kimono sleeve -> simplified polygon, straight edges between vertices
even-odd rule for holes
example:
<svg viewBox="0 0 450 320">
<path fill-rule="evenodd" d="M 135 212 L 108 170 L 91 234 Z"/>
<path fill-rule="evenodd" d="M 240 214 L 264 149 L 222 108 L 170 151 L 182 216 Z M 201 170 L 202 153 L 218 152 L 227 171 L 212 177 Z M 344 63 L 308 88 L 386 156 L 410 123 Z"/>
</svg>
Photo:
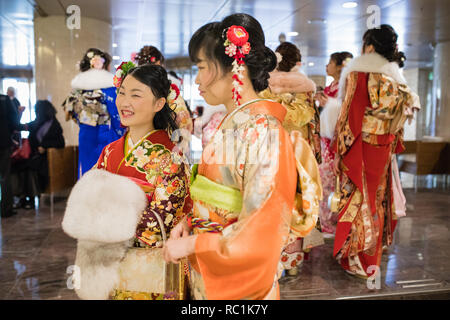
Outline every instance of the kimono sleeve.
<svg viewBox="0 0 450 320">
<path fill-rule="evenodd" d="M 189 168 L 186 164 L 185 160 L 181 160 L 175 152 L 172 152 L 171 161 L 161 169 L 161 174 L 156 178 L 155 189 L 150 198 L 148 209 L 157 219 L 161 219 L 160 224 L 161 222 L 164 226 L 167 238 L 168 238 L 171 230 L 186 214 L 184 206 L 187 205 L 190 200 L 188 191 L 189 183 Z"/>
<path fill-rule="evenodd" d="M 237 222 L 225 228 L 221 234 L 205 233 L 198 235 L 195 248 L 196 260 L 200 269 L 205 286 L 207 299 L 262 299 L 272 287 L 276 279 L 277 267 L 283 246 L 287 238 L 295 195 L 297 178 L 295 160 L 292 146 L 287 133 L 275 118 L 265 115 L 251 116 L 248 122 L 237 131 L 241 143 L 233 166 L 229 166 L 240 189 L 243 197 L 243 206 Z"/>
</svg>

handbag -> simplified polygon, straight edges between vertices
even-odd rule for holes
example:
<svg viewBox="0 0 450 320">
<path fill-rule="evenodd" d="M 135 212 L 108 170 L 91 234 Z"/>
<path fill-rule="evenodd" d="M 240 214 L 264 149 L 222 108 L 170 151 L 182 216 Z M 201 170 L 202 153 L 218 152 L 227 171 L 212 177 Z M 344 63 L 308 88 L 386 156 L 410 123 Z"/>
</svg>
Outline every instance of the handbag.
<svg viewBox="0 0 450 320">
<path fill-rule="evenodd" d="M 24 138 L 23 140 L 22 138 L 22 143 L 20 147 L 15 150 L 11 155 L 11 159 L 16 161 L 21 160 L 29 159 L 29 158 L 31 154 L 31 149 L 30 144 L 28 139 Z"/>
<path fill-rule="evenodd" d="M 329 208 L 331 212 L 335 213 L 338 212 L 340 200 L 341 198 L 340 187 L 339 176 L 336 176 L 336 181 L 335 188 L 334 192 L 329 195 L 328 200 L 328 208 Z"/>
<path fill-rule="evenodd" d="M 119 283 L 116 290 L 161 295 L 177 300 L 183 300 L 185 297 L 184 264 L 187 263 L 185 259 L 178 264 L 166 263 L 163 256 L 163 248 L 131 248 L 127 250 L 126 255 L 119 265 Z M 167 239 L 166 232 L 162 219 L 157 212 L 153 212 L 157 219 L 162 235 L 164 245 Z"/>
</svg>

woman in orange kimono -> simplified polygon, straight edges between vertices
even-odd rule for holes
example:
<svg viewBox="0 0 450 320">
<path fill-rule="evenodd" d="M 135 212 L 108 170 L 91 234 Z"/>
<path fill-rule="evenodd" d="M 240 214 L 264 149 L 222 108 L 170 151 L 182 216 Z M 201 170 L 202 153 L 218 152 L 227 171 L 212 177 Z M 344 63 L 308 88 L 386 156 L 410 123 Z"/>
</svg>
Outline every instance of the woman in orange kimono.
<svg viewBox="0 0 450 320">
<path fill-rule="evenodd" d="M 382 24 L 380 28 L 370 29 L 363 36 L 363 55 L 351 61 L 341 76 L 342 89 L 339 93 L 342 105 L 336 128 L 333 145 L 336 152 L 336 170 L 340 177 L 340 190 L 341 195 L 334 247 L 334 257 L 349 274 L 364 278 L 371 276 L 379 269 L 383 245 L 391 245 L 397 221 L 393 200 L 391 154 L 403 152 L 403 128 L 405 121 L 413 116 L 413 111 L 419 104 L 416 96 L 408 87 L 399 69 L 398 60 L 401 56 L 397 49 L 397 35 L 391 26 Z"/>
<path fill-rule="evenodd" d="M 75 263 L 81 269 L 81 286 L 75 291 L 82 299 L 150 300 L 183 299 L 185 293 L 184 276 L 186 269 L 184 264 L 167 266 L 162 257 L 162 248 L 172 229 L 190 210 L 192 204 L 188 195 L 189 167 L 182 153 L 174 151 L 175 144 L 169 138 L 170 132 L 177 129 L 174 113 L 167 104 L 170 86 L 166 71 L 161 66 L 149 65 L 129 69 L 132 63 L 123 63 L 119 68 L 115 80 L 118 91 L 116 102 L 122 124 L 128 128 L 126 135 L 105 147 L 95 167 L 80 179 L 70 195 L 63 223 L 64 231 L 78 240 L 77 257 Z"/>
<path fill-rule="evenodd" d="M 260 98 L 257 93 L 267 88 L 269 75 L 276 65 L 276 56 L 264 43 L 264 34 L 260 25 L 253 17 L 245 14 L 234 14 L 227 17 L 221 22 L 210 23 L 200 28 L 193 36 L 189 45 L 190 58 L 197 64 L 199 71 L 196 80 L 201 94 L 209 105 L 225 104 L 228 112 L 215 134 L 204 150 L 200 164 L 193 169 L 190 192 L 194 202 L 192 215 L 172 231 L 171 238 L 165 245 L 165 261 L 178 262 L 180 258 L 189 256 L 191 292 L 194 299 L 279 299 L 278 283 L 281 252 L 288 239 L 292 218 L 299 233 L 307 234 L 314 226 L 317 220 L 319 199 L 318 166 L 310 147 L 298 132 L 289 135 L 282 125 L 287 110 L 280 104 Z M 296 189 L 303 191 L 300 196 Z"/>
</svg>

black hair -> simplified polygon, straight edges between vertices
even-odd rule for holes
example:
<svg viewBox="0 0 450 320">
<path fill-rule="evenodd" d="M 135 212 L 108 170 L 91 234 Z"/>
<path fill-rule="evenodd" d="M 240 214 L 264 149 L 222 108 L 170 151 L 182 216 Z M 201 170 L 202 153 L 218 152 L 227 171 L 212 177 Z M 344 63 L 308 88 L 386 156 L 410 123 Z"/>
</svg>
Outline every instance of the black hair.
<svg viewBox="0 0 450 320">
<path fill-rule="evenodd" d="M 92 52 L 94 56 L 97 55 L 101 57 L 106 60 L 105 61 L 103 67 L 103 69 L 107 70 L 108 69 L 112 59 L 110 55 L 108 53 L 104 52 L 99 49 L 95 48 L 89 48 L 85 53 L 82 59 L 79 64 L 80 71 L 83 72 L 88 70 L 92 68 L 90 62 L 91 58 L 87 57 L 88 53 Z"/>
<path fill-rule="evenodd" d="M 404 67 L 404 61 L 406 61 L 406 57 L 404 53 L 405 52 L 399 51 L 397 55 L 397 59 L 396 61 L 401 69 L 402 68 Z"/>
<path fill-rule="evenodd" d="M 382 24 L 379 28 L 375 28 L 367 30 L 363 36 L 363 43 L 364 47 L 372 45 L 377 53 L 381 55 L 385 58 L 390 62 L 402 62 L 401 60 L 402 56 L 398 50 L 397 46 L 397 42 L 398 36 L 392 26 L 386 24 Z"/>
<path fill-rule="evenodd" d="M 157 129 L 167 130 L 169 134 L 178 129 L 176 122 L 176 113 L 170 107 L 167 102 L 167 100 L 171 87 L 171 83 L 168 79 L 166 70 L 161 66 L 157 65 L 146 64 L 138 67 L 131 68 L 122 81 L 123 82 L 127 76 L 131 76 L 140 82 L 148 86 L 151 90 L 156 99 L 162 98 L 166 98 L 166 102 L 163 108 L 155 114 L 153 121 L 154 128 Z"/>
<path fill-rule="evenodd" d="M 54 118 L 55 118 L 56 113 L 56 109 L 55 108 L 50 101 L 46 100 L 38 100 L 35 105 L 36 122 L 41 123 L 41 124 L 45 122 Z"/>
<path fill-rule="evenodd" d="M 139 53 L 135 56 L 135 60 L 137 61 L 139 67 L 140 66 L 146 64 L 154 64 L 159 61 L 161 65 L 164 63 L 165 59 L 163 55 L 156 47 L 147 45 L 140 49 Z M 155 58 L 153 62 L 152 63 L 152 58 Z"/>
<path fill-rule="evenodd" d="M 281 71 L 288 72 L 295 66 L 297 62 L 301 62 L 301 58 L 302 58 L 299 48 L 294 44 L 289 42 L 283 42 L 277 47 L 275 51 L 280 53 L 282 56 L 282 60 L 278 64 L 277 70 Z"/>
<path fill-rule="evenodd" d="M 344 62 L 347 58 L 353 58 L 353 56 L 350 52 L 344 51 L 342 52 L 336 52 L 332 54 L 331 53 L 330 59 L 334 61 L 337 67 L 338 66 L 342 66 Z"/>
<path fill-rule="evenodd" d="M 219 65 L 221 70 L 227 72 L 231 71 L 232 67 L 233 58 L 225 54 L 224 39 L 225 30 L 233 25 L 242 26 L 247 30 L 251 47 L 249 54 L 245 56 L 244 61 L 248 69 L 250 77 L 254 90 L 258 92 L 263 90 L 268 87 L 269 72 L 273 71 L 278 63 L 275 54 L 272 50 L 265 46 L 265 38 L 264 33 L 260 24 L 256 19 L 249 15 L 241 13 L 237 13 L 228 16 L 220 22 L 214 22 L 206 24 L 196 31 L 189 42 L 189 55 L 191 60 L 196 64 L 199 60 L 199 53 L 201 49 L 209 60 Z"/>
</svg>

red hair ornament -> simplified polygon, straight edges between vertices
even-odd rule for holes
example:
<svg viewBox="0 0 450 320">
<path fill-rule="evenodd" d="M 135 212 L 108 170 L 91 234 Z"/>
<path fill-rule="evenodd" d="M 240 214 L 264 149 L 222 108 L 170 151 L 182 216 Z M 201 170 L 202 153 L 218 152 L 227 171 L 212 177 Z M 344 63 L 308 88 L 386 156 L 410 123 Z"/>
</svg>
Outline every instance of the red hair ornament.
<svg viewBox="0 0 450 320">
<path fill-rule="evenodd" d="M 226 29 L 226 39 L 224 43 L 225 49 L 225 54 L 235 59 L 232 64 L 233 82 L 233 99 L 238 107 L 240 103 L 243 82 L 244 60 L 245 56 L 250 52 L 251 48 L 250 44 L 248 41 L 249 37 L 248 33 L 244 27 L 234 25 Z"/>
</svg>

